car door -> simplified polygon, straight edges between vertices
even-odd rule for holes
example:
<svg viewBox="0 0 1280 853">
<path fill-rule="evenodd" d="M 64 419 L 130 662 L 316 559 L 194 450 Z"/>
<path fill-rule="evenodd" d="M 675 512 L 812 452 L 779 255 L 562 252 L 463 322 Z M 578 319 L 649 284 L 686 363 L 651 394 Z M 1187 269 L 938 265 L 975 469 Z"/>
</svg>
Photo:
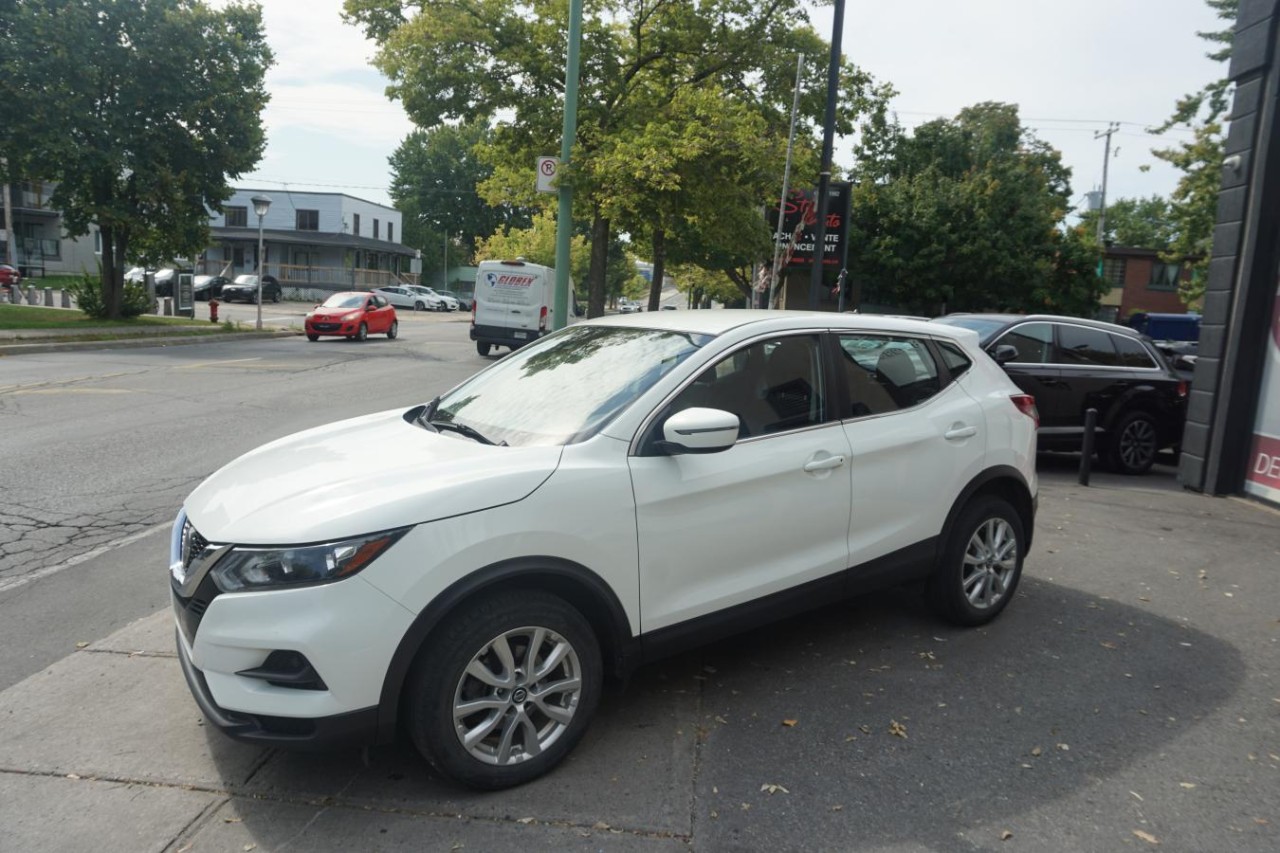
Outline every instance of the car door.
<svg viewBox="0 0 1280 853">
<path fill-rule="evenodd" d="M 848 542 L 851 564 L 864 567 L 851 573 L 851 584 L 859 585 L 870 561 L 889 555 L 919 556 L 904 550 L 925 545 L 939 534 L 960 487 L 981 471 L 988 441 L 985 415 L 979 402 L 965 390 L 965 375 L 948 382 L 951 373 L 941 368 L 927 339 L 921 336 L 849 331 L 836 335 L 837 410 L 851 450 L 849 470 L 853 488 Z"/>
<path fill-rule="evenodd" d="M 1102 330 L 1069 323 L 1057 323 L 1056 359 L 1060 365 L 1061 387 L 1060 424 L 1064 434 L 1082 437 L 1086 410 L 1095 407 L 1099 414 L 1099 426 L 1105 426 L 1116 404 L 1125 394 L 1132 383 L 1129 370 L 1123 366 L 1110 334 Z"/>
<path fill-rule="evenodd" d="M 629 459 L 635 500 L 640 561 L 641 626 L 644 632 L 665 628 L 807 584 L 842 583 L 848 557 L 846 544 L 851 494 L 847 466 L 849 448 L 841 424 L 829 416 L 819 334 L 773 337 L 745 345 L 705 370 L 656 416 L 637 452 Z M 739 442 L 725 451 L 707 454 L 665 455 L 651 449 L 665 419 L 675 412 L 695 406 L 720 409 L 739 415 Z"/>
</svg>

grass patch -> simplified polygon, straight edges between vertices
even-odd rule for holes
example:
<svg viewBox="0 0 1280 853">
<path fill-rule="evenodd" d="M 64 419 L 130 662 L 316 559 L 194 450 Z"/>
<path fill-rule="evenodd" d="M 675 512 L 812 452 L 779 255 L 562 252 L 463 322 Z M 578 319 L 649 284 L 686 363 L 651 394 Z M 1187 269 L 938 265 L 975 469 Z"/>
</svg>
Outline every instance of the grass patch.
<svg viewBox="0 0 1280 853">
<path fill-rule="evenodd" d="M 0 304 L 0 330 L 98 330 L 124 333 L 146 327 L 199 325 L 200 321 L 195 319 L 143 316 L 125 320 L 99 320 L 89 317 L 79 310 L 5 304 Z M 223 332 L 223 327 L 209 324 L 209 332 Z"/>
</svg>

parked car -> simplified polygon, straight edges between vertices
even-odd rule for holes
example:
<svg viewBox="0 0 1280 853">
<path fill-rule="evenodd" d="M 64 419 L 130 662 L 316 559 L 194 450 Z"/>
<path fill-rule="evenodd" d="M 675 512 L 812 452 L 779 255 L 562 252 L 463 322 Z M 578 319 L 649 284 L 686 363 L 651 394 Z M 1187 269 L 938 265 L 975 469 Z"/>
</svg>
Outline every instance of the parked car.
<svg viewBox="0 0 1280 853">
<path fill-rule="evenodd" d="M 310 341 L 315 342 L 322 336 L 339 336 L 361 341 L 366 340 L 369 334 L 386 334 L 389 339 L 397 338 L 398 322 L 394 308 L 383 294 L 368 292 L 341 292 L 332 295 L 322 304 L 306 315 L 304 322 L 305 334 Z"/>
<path fill-rule="evenodd" d="M 257 276 L 253 274 L 244 274 L 237 276 L 231 283 L 223 285 L 222 292 L 223 301 L 229 302 L 242 301 L 256 304 L 258 297 L 258 283 Z M 282 290 L 276 278 L 270 275 L 264 275 L 262 279 L 262 300 L 278 303 L 282 300 Z"/>
<path fill-rule="evenodd" d="M 21 273 L 19 269 L 13 266 L 6 264 L 0 264 L 0 287 L 11 288 L 20 284 L 22 279 Z"/>
<path fill-rule="evenodd" d="M 834 314 L 721 310 L 614 316 L 585 321 L 528 344 L 428 403 L 330 424 L 274 441 L 224 466 L 194 490 L 177 516 L 171 537 L 170 570 L 179 662 L 196 702 L 214 727 L 259 745 L 389 742 L 402 730 L 442 774 L 475 788 L 498 789 L 526 782 L 552 769 L 583 737 L 606 679 L 654 658 L 872 588 L 918 580 L 940 615 L 961 626 L 986 624 L 1014 599 L 1034 528 L 1036 407 L 979 348 L 975 333 L 943 325 Z"/>
<path fill-rule="evenodd" d="M 626 298 L 620 298 L 617 303 L 619 313 L 625 314 L 642 312 L 643 309 L 640 302 Z"/>
<path fill-rule="evenodd" d="M 1041 418 L 1040 449 L 1081 450 L 1087 408 L 1097 409 L 1096 447 L 1100 461 L 1118 473 L 1139 474 L 1149 471 L 1160 449 L 1179 447 L 1186 413 L 1188 382 L 1174 372 L 1152 342 L 1132 329 L 1108 323 L 1051 315 L 957 314 L 939 318 L 934 322 L 977 330 L 984 348 L 997 359 L 1020 388 L 1035 397 Z"/>
<path fill-rule="evenodd" d="M 678 310 L 678 306 L 671 304 L 664 304 L 661 306 L 661 310 L 671 311 Z"/>
<path fill-rule="evenodd" d="M 406 286 L 386 286 L 388 287 L 375 288 L 372 292 L 382 295 L 395 307 L 406 308 L 417 311 L 436 310 L 442 310 L 443 300 L 434 294 L 423 293 Z"/>
<path fill-rule="evenodd" d="M 428 298 L 433 301 L 429 303 L 433 310 L 444 311 L 457 311 L 461 305 L 456 299 L 430 287 L 419 285 L 406 285 L 405 289 Z"/>
<path fill-rule="evenodd" d="M 196 275 L 193 281 L 193 292 L 195 300 L 206 301 L 212 298 L 220 298 L 224 287 L 232 281 L 224 276 Z"/>
<path fill-rule="evenodd" d="M 445 297 L 453 298 L 458 304 L 460 310 L 467 311 L 471 311 L 474 304 L 474 296 L 463 294 L 450 290 L 436 290 L 435 292 Z"/>
</svg>

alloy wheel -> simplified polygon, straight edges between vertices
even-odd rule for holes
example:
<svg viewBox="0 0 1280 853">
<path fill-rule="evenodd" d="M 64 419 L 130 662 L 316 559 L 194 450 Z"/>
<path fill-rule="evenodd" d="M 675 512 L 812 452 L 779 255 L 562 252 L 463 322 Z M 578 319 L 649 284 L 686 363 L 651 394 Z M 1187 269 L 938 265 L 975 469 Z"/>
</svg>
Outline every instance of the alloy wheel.
<svg viewBox="0 0 1280 853">
<path fill-rule="evenodd" d="M 1134 470 L 1144 468 L 1154 457 L 1156 450 L 1156 433 L 1154 425 L 1144 417 L 1133 418 L 1126 424 L 1119 438 L 1118 449 L 1121 460 L 1126 467 Z"/>
<path fill-rule="evenodd" d="M 986 519 L 972 534 L 965 551 L 964 566 L 961 579 L 965 596 L 973 607 L 980 610 L 985 610 L 997 605 L 1005 595 L 1017 567 L 1018 552 L 1016 535 L 1011 525 L 1004 518 L 995 517 Z"/>
</svg>

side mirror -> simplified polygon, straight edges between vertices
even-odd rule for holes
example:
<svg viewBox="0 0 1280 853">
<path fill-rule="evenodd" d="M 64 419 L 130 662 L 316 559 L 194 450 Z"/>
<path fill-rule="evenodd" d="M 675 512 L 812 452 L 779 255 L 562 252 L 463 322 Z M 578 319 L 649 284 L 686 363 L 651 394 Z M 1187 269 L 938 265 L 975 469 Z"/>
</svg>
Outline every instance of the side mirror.
<svg viewBox="0 0 1280 853">
<path fill-rule="evenodd" d="M 736 443 L 739 433 L 739 418 L 730 412 L 716 409 L 694 407 L 672 414 L 663 425 L 664 440 L 657 442 L 657 446 L 669 455 L 712 453 L 726 450 Z"/>
<path fill-rule="evenodd" d="M 1000 365 L 1004 365 L 1017 360 L 1019 354 L 1017 348 L 1009 344 L 1000 344 L 991 351 L 992 358 Z"/>
</svg>

